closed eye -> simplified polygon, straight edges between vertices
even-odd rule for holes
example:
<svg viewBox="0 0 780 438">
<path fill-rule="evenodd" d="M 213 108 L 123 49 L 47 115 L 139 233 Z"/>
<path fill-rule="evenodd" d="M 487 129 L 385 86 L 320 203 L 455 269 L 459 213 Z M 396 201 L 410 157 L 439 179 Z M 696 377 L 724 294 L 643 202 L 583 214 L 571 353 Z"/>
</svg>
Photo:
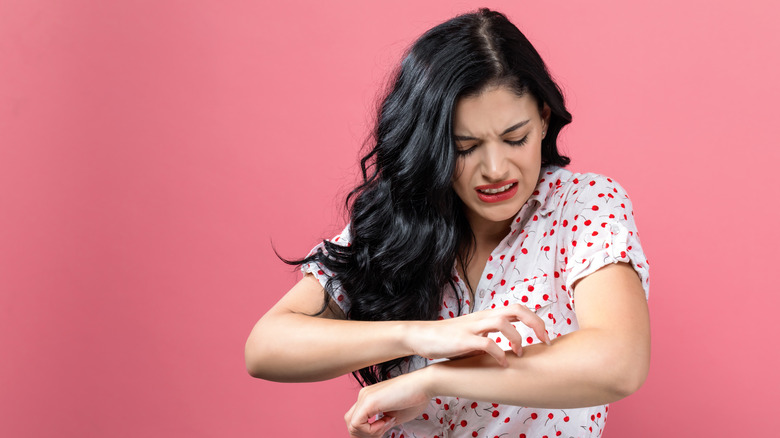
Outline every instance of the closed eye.
<svg viewBox="0 0 780 438">
<path fill-rule="evenodd" d="M 515 146 L 520 146 L 524 145 L 527 141 L 528 139 L 528 135 L 526 135 L 526 136 L 519 140 L 515 141 L 506 140 L 505 142 L 510 145 Z"/>
</svg>

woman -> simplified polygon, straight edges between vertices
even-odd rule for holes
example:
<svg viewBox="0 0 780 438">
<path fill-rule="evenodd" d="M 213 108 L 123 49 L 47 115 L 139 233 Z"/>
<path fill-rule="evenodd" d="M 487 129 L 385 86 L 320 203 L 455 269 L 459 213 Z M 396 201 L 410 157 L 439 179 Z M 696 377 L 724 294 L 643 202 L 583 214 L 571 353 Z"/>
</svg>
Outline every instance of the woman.
<svg viewBox="0 0 780 438">
<path fill-rule="evenodd" d="M 649 366 L 649 323 L 646 304 L 648 269 L 636 232 L 629 199 L 618 183 L 597 174 L 576 174 L 562 169 L 570 160 L 558 153 L 556 142 L 560 129 L 572 120 L 559 89 L 551 79 L 541 58 L 521 32 L 500 13 L 485 9 L 457 17 L 429 30 L 411 47 L 379 112 L 372 151 L 361 161 L 364 182 L 351 193 L 350 223 L 340 235 L 317 246 L 301 263 L 305 275 L 255 326 L 246 344 L 247 369 L 253 376 L 276 381 L 311 381 L 329 379 L 351 371 L 364 386 L 345 418 L 351 437 L 526 436 L 600 436 L 606 420 L 608 403 L 633 393 L 643 383 Z"/>
</svg>

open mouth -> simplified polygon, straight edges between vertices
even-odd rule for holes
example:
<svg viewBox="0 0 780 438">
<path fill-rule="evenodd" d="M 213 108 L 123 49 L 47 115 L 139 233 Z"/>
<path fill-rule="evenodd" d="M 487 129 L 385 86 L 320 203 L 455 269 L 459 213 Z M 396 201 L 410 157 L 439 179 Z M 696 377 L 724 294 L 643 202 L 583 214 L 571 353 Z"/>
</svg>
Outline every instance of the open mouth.
<svg viewBox="0 0 780 438">
<path fill-rule="evenodd" d="M 478 197 L 482 202 L 492 203 L 504 201 L 512 198 L 518 191 L 518 180 L 511 180 L 489 185 L 484 185 L 475 187 Z"/>
<path fill-rule="evenodd" d="M 496 194 L 504 192 L 510 189 L 517 184 L 516 182 L 512 182 L 498 188 L 482 189 L 476 189 L 480 192 L 486 194 Z"/>
</svg>

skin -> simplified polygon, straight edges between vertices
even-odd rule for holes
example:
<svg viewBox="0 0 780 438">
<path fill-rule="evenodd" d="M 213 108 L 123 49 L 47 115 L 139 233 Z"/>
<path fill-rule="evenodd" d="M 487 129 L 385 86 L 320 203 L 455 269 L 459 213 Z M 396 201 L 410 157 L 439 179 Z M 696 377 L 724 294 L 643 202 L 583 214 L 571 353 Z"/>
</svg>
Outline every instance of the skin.
<svg viewBox="0 0 780 438">
<path fill-rule="evenodd" d="M 522 349 L 518 331 L 509 323 L 519 321 L 532 328 L 540 339 L 548 341 L 541 318 L 520 304 L 438 321 L 411 321 L 377 322 L 348 321 L 335 303 L 318 317 L 307 316 L 320 310 L 324 292 L 318 281 L 308 274 L 257 322 L 247 341 L 245 353 L 248 372 L 255 377 L 278 381 L 308 381 L 329 379 L 369 365 L 413 354 L 431 358 L 455 358 L 362 389 L 344 418 L 351 437 L 379 437 L 391 427 L 419 416 L 433 396 L 450 396 L 515 405 L 560 408 L 592 406 L 615 401 L 637 390 L 646 378 L 650 357 L 650 336 L 647 306 L 640 280 L 632 267 L 622 263 L 609 265 L 575 283 L 574 288 L 580 330 L 557 338 L 549 344 L 535 344 Z M 541 168 L 541 143 L 550 113 L 546 105 L 541 108 L 531 95 L 518 96 L 506 87 L 490 87 L 478 95 L 461 98 L 456 107 L 453 128 L 459 150 L 472 150 L 459 158 L 453 186 L 466 207 L 466 214 L 476 238 L 475 254 L 465 267 L 457 267 L 476 286 L 490 253 L 509 230 L 509 222 L 532 194 Z M 518 190 L 513 198 L 497 203 L 485 203 L 478 198 L 474 187 L 508 180 L 517 180 Z M 513 350 L 505 353 L 485 334 L 499 331 L 512 342 Z M 332 351 L 350 351 L 350 355 L 334 355 Z M 509 143 L 527 138 L 522 146 Z M 506 133 L 506 129 L 522 123 L 521 127 Z"/>
</svg>

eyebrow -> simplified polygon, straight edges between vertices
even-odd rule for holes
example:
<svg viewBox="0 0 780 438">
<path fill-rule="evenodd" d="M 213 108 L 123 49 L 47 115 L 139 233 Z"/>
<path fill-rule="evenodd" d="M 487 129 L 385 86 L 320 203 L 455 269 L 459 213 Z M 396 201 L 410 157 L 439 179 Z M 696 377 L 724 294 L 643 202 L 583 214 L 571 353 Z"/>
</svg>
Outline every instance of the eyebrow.
<svg viewBox="0 0 780 438">
<path fill-rule="evenodd" d="M 524 126 L 530 122 L 530 119 L 518 123 L 506 129 L 501 135 L 503 136 Z M 461 136 L 455 135 L 453 139 L 461 141 L 474 140 L 479 140 L 478 138 L 467 136 Z"/>
</svg>

